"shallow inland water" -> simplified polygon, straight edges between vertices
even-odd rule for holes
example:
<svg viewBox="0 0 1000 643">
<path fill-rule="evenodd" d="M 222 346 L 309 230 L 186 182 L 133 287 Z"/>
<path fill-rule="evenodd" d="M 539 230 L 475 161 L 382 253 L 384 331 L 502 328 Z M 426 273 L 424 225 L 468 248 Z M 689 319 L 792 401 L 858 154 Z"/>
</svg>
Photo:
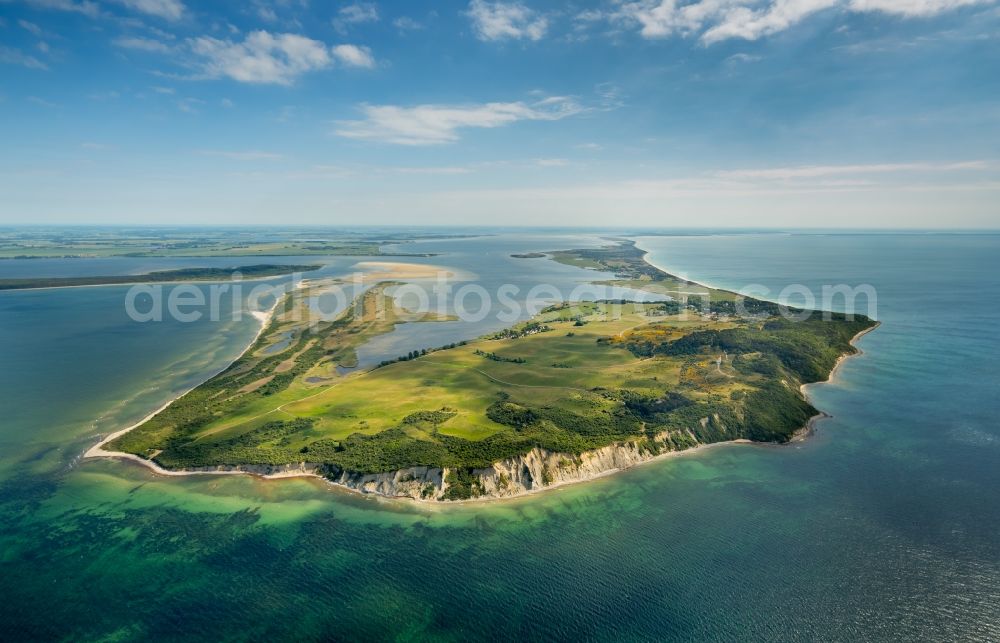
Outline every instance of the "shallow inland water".
<svg viewBox="0 0 1000 643">
<path fill-rule="evenodd" d="M 455 507 L 426 506 L 359 497 L 308 479 L 269 481 L 240 476 L 161 478 L 136 465 L 110 460 L 79 462 L 78 455 L 102 433 L 141 417 L 167 397 L 196 383 L 235 356 L 257 331 L 251 318 L 229 324 L 136 325 L 123 316 L 120 287 L 0 294 L 0 620 L 4 638 L 162 639 L 471 638 L 527 637 L 568 639 L 995 640 L 1000 637 L 1000 452 L 997 305 L 1000 295 L 1000 236 L 888 235 L 644 236 L 639 242 L 658 266 L 724 287 L 871 283 L 877 290 L 880 328 L 859 341 L 866 354 L 846 361 L 833 384 L 810 387 L 814 404 L 832 415 L 808 441 L 785 447 L 730 445 L 670 458 L 605 478 L 513 501 Z M 448 239 L 430 263 L 466 267 L 484 247 Z M 565 239 L 503 239 L 477 242 L 526 251 L 580 246 Z"/>
</svg>

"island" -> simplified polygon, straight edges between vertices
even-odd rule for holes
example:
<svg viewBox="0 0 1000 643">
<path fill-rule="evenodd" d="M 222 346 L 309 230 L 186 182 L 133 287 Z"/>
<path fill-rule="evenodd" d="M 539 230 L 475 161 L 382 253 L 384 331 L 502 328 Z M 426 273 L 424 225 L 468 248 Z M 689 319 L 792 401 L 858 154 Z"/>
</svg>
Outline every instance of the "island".
<svg viewBox="0 0 1000 643">
<path fill-rule="evenodd" d="M 431 349 L 418 348 L 367 370 L 357 369 L 357 347 L 402 323 L 437 323 L 445 318 L 399 310 L 390 291 L 396 283 L 388 271 L 336 319 L 312 325 L 301 321 L 301 297 L 285 297 L 251 346 L 231 366 L 136 425 L 108 437 L 86 455 L 128 457 L 166 474 L 247 473 L 268 476 L 314 475 L 354 491 L 431 502 L 508 498 L 600 476 L 658 458 L 714 444 L 740 442 L 784 444 L 802 433 L 819 412 L 804 396 L 802 386 L 827 379 L 843 357 L 856 352 L 852 341 L 878 324 L 867 317 L 797 310 L 793 319 L 772 302 L 750 299 L 738 306 L 737 295 L 681 280 L 647 263 L 643 252 L 626 240 L 604 248 L 551 252 L 553 260 L 613 273 L 616 281 L 665 295 L 657 302 L 615 301 L 562 302 L 547 307 L 534 318 L 492 335 Z M 321 280 L 305 283 L 309 295 L 318 295 L 333 282 Z"/>
<path fill-rule="evenodd" d="M 526 253 L 514 253 L 509 256 L 513 258 L 524 259 L 529 259 L 544 258 L 547 256 L 545 253 L 533 252 Z"/>
<path fill-rule="evenodd" d="M 297 273 L 311 272 L 322 268 L 321 264 L 298 265 L 294 264 L 260 264 L 225 268 L 187 268 L 157 271 L 135 275 L 62 277 L 16 278 L 0 279 L 0 290 L 13 290 L 108 285 L 124 285 L 144 283 L 187 282 L 202 281 L 229 281 L 238 273 L 241 279 L 252 280 L 261 279 Z"/>
</svg>

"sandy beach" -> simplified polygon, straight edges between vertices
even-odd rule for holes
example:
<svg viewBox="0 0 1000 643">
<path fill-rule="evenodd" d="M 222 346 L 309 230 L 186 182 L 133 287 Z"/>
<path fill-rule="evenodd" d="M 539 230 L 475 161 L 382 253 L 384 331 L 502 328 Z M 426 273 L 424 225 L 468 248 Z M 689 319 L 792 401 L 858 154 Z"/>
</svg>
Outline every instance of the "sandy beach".
<svg viewBox="0 0 1000 643">
<path fill-rule="evenodd" d="M 408 263 L 402 262 L 372 261 L 365 261 L 356 263 L 353 268 L 364 273 L 366 280 L 373 281 L 400 280 L 418 280 L 444 278 L 451 280 L 467 280 L 475 277 L 464 272 L 437 265 Z"/>
</svg>

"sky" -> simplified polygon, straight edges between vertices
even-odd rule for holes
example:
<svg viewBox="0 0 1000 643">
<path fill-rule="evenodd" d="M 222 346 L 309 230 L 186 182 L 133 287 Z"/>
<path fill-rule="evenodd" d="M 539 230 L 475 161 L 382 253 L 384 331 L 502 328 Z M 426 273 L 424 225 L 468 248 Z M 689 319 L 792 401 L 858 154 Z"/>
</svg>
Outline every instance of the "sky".
<svg viewBox="0 0 1000 643">
<path fill-rule="evenodd" d="M 0 0 L 0 225 L 37 223 L 425 225 L 970 228 L 1000 228 L 1000 0 L 651 0 L 368 2 L 297 0 L 196 3 L 192 0 Z"/>
</svg>

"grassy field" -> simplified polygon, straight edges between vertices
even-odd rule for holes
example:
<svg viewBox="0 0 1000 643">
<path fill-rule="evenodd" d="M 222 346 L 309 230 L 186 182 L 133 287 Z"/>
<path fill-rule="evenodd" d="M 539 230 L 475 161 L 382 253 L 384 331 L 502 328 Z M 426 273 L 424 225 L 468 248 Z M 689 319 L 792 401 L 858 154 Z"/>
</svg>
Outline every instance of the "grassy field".
<svg viewBox="0 0 1000 643">
<path fill-rule="evenodd" d="M 117 443 L 118 448 L 148 456 L 184 435 L 196 439 L 208 436 L 223 436 L 276 419 L 287 418 L 291 415 L 281 410 L 282 405 L 300 400 L 343 380 L 336 367 L 352 367 L 357 363 L 356 348 L 375 336 L 392 330 L 397 323 L 414 323 L 442 319 L 433 314 L 415 316 L 396 307 L 393 299 L 384 292 L 394 282 L 383 282 L 365 292 L 336 319 L 316 321 L 308 307 L 332 287 L 343 285 L 333 279 L 304 282 L 302 291 L 292 293 L 280 302 L 268 325 L 244 355 L 224 371 L 179 399 L 143 426 L 123 436 Z"/>
<path fill-rule="evenodd" d="M 436 428 L 443 434 L 474 440 L 480 439 L 507 428 L 486 417 L 486 410 L 502 391 L 530 404 L 556 404 L 566 397 L 574 407 L 584 398 L 592 401 L 598 397 L 591 389 L 602 386 L 621 386 L 631 379 L 635 359 L 626 351 L 600 344 L 596 340 L 648 321 L 640 307 L 630 305 L 621 319 L 595 322 L 577 328 L 574 322 L 556 322 L 554 314 L 543 315 L 537 320 L 550 326 L 551 330 L 515 339 L 485 339 L 447 350 L 434 352 L 410 361 L 394 363 L 348 380 L 308 400 L 284 408 L 297 417 L 316 418 L 315 430 L 328 438 L 343 439 L 354 433 L 377 433 L 396 426 L 409 414 L 446 408 L 455 409 L 456 415 Z M 479 355 L 476 351 L 498 356 L 513 361 L 500 361 Z M 371 403 L 371 391 L 379 391 L 378 404 Z M 407 427 L 414 435 L 422 435 L 421 431 Z"/>
</svg>

